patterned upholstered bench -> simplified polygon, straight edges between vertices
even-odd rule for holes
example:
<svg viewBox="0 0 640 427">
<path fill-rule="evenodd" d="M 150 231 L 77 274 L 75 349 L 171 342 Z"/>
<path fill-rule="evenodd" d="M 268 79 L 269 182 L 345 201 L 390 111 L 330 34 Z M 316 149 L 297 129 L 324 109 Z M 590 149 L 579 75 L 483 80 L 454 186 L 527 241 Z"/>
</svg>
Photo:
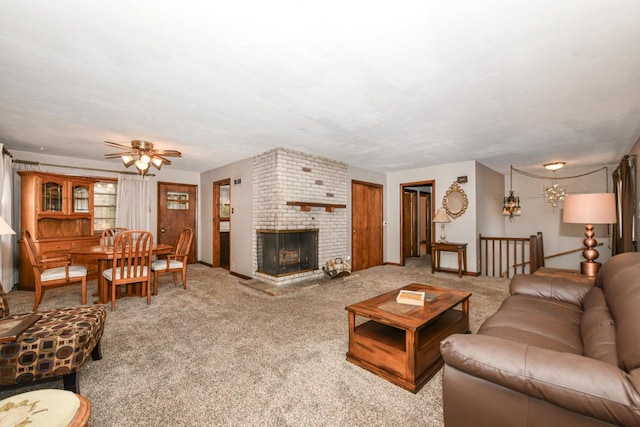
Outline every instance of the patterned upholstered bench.
<svg viewBox="0 0 640 427">
<path fill-rule="evenodd" d="M 0 386 L 27 383 L 62 376 L 65 389 L 79 394 L 79 383 L 78 372 L 90 354 L 94 360 L 101 360 L 100 340 L 102 336 L 106 317 L 106 309 L 102 306 L 78 306 L 80 307 L 37 311 L 41 318 L 13 340 L 0 343 Z M 0 288 L 0 322 L 29 317 L 33 312 L 13 315 L 9 315 L 9 309 L 5 295 Z"/>
</svg>

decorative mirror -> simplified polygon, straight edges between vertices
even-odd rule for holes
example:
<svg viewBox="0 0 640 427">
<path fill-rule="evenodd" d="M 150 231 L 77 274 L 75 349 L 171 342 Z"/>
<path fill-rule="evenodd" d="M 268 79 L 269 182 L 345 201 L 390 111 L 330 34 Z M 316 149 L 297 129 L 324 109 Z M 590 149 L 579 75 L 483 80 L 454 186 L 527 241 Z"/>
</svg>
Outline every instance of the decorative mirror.
<svg viewBox="0 0 640 427">
<path fill-rule="evenodd" d="M 457 182 L 453 182 L 447 191 L 443 199 L 443 206 L 447 213 L 451 218 L 455 219 L 464 214 L 468 205 L 468 199 L 466 194 L 463 189 L 459 186 Z"/>
</svg>

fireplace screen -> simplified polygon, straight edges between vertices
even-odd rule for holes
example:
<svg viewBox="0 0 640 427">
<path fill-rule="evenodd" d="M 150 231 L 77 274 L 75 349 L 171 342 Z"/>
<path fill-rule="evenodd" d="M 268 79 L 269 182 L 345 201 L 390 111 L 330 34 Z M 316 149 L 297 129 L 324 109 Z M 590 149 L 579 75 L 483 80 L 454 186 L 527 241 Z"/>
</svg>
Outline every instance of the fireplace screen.
<svg viewBox="0 0 640 427">
<path fill-rule="evenodd" d="M 262 273 L 274 276 L 280 276 L 318 269 L 318 230 L 259 230 L 257 236 L 257 249 L 258 271 Z"/>
</svg>

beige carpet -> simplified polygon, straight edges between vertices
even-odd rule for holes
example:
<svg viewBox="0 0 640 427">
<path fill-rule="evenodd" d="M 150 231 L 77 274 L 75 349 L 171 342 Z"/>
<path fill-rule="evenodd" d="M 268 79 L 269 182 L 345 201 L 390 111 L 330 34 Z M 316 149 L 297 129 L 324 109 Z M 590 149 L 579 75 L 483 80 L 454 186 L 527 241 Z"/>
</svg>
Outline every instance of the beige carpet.
<svg viewBox="0 0 640 427">
<path fill-rule="evenodd" d="M 406 267 L 382 266 L 355 273 L 347 278 L 324 280 L 271 293 L 231 275 L 225 270 L 196 265 L 189 266 L 187 290 L 173 286 L 170 276 L 162 276 L 159 294 L 148 307 L 143 298 L 126 298 L 117 301 L 117 311 L 109 312 L 102 342 L 103 356 L 102 361 L 89 360 L 80 372 L 80 391 L 92 404 L 91 426 L 344 426 L 443 426 L 441 400 L 441 373 L 437 374 L 419 393 L 413 394 L 345 361 L 349 333 L 345 306 L 412 282 L 424 283 L 471 291 L 471 327 L 474 332 L 484 319 L 496 309 L 507 294 L 508 281 L 503 279 L 459 277 L 441 272 L 432 275 L 422 259 L 409 261 Z M 69 287 L 47 291 L 41 309 L 77 305 L 80 301 L 79 288 Z M 11 312 L 29 311 L 34 300 L 31 292 L 13 291 L 8 294 Z M 0 388 L 1 398 L 34 388 Z M 36 387 L 62 388 L 62 380 L 56 380 Z M 89 287 L 95 289 L 95 280 Z"/>
</svg>

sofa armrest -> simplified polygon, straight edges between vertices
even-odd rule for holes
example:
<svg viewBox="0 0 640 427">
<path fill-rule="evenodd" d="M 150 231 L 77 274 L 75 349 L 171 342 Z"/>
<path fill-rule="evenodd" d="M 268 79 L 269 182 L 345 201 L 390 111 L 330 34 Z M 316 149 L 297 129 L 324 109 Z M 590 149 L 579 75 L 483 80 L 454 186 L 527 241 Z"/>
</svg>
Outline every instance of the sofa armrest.
<svg viewBox="0 0 640 427">
<path fill-rule="evenodd" d="M 583 298 L 594 285 L 593 279 L 584 277 L 562 277 L 540 276 L 533 274 L 519 274 L 514 276 L 510 283 L 510 294 L 513 295 L 517 294 L 528 295 L 550 299 L 554 299 L 581 306 Z"/>
<path fill-rule="evenodd" d="M 571 411 L 604 420 L 611 423 L 625 425 L 638 425 L 640 421 L 640 397 L 637 391 L 640 385 L 632 380 L 640 382 L 640 378 L 635 378 L 614 366 L 579 355 L 540 348 L 492 336 L 455 334 L 441 342 L 441 353 L 446 364 L 468 374 L 532 397 L 546 401 Z"/>
</svg>

